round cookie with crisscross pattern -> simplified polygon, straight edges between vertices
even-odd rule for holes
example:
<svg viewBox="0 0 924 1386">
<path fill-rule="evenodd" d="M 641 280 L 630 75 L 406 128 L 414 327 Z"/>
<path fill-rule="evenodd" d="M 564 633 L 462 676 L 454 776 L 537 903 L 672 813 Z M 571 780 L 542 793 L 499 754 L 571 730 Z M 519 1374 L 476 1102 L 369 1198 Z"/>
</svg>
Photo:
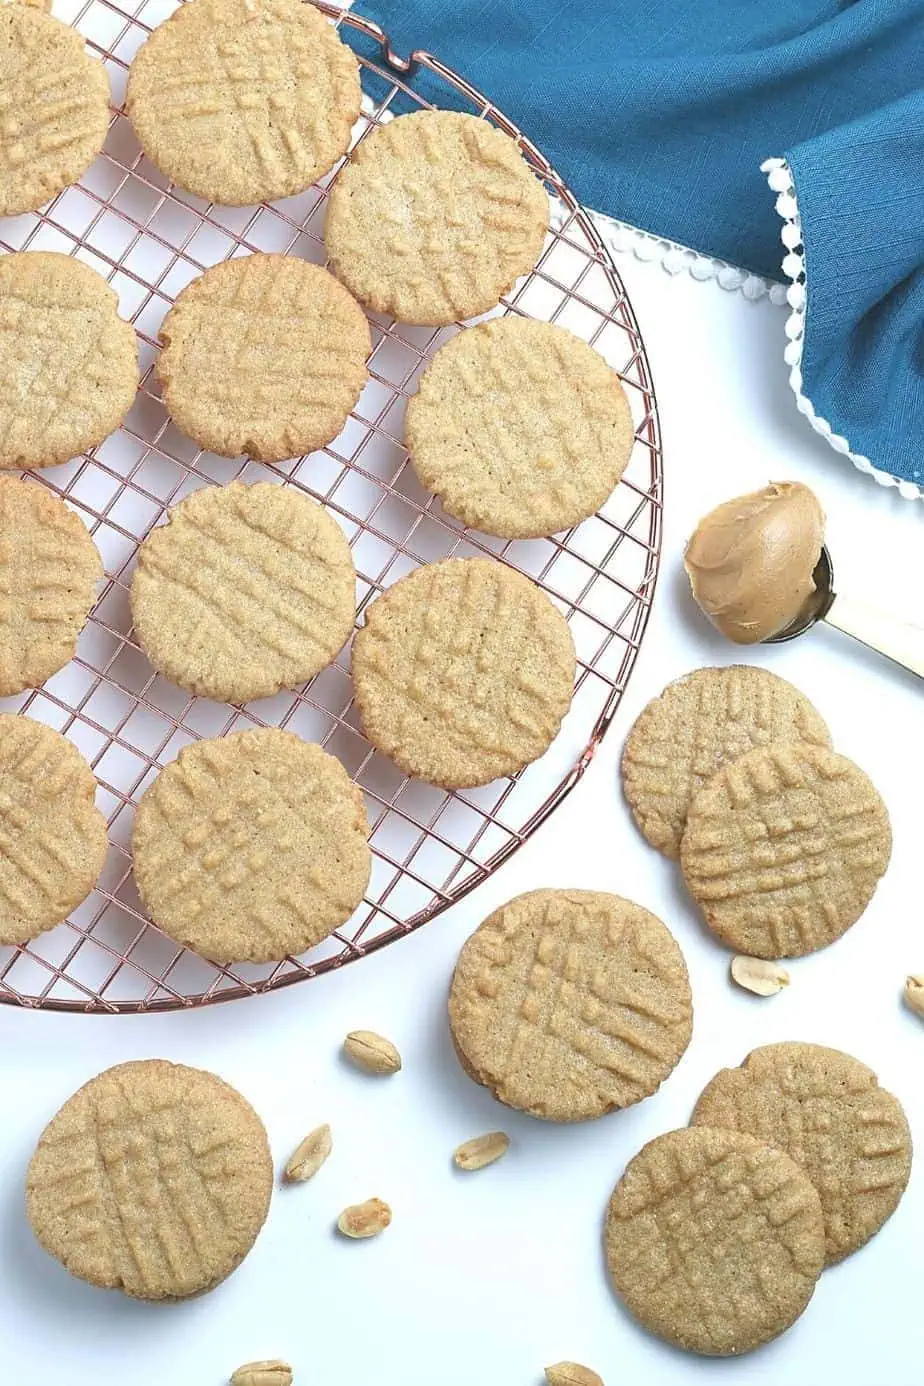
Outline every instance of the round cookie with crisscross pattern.
<svg viewBox="0 0 924 1386">
<path fill-rule="evenodd" d="M 478 530 L 505 537 L 543 537 L 574 525 L 601 508 L 626 468 L 634 438 L 631 411 L 619 378 L 600 354 L 572 333 L 554 325 L 512 315 L 478 325 L 459 334 L 440 349 L 424 373 L 406 412 L 405 437 L 414 467 L 423 485 L 437 494 L 447 512 Z"/>
<path fill-rule="evenodd" d="M 691 799 L 721 765 L 760 745 L 794 740 L 830 745 L 828 728 L 808 698 L 787 681 L 756 665 L 699 668 L 669 684 L 639 715 L 626 740 L 621 766 L 623 789 L 640 831 L 651 844 L 670 857 L 677 857 Z"/>
<path fill-rule="evenodd" d="M 0 475 L 0 696 L 8 696 L 42 684 L 73 658 L 77 640 L 95 600 L 96 585 L 103 572 L 99 555 L 87 528 L 59 497 L 44 487 L 7 475 Z"/>
<path fill-rule="evenodd" d="M 572 696 L 576 664 L 574 645 L 565 617 L 528 578 L 492 559 L 450 559 L 418 568 L 388 589 L 367 609 L 366 622 L 353 641 L 352 664 L 356 702 L 368 739 L 409 775 L 449 788 L 472 787 L 512 773 L 539 757 L 555 737 Z"/>
<path fill-rule="evenodd" d="M 13 215 L 35 210 L 82 175 L 103 146 L 109 125 L 109 82 L 103 63 L 86 53 L 82 34 L 30 4 L 0 4 L 0 215 Z"/>
<path fill-rule="evenodd" d="M 738 1355 L 761 1345 L 787 1330 L 807 1306 L 824 1264 L 824 1224 L 818 1195 L 807 1174 L 785 1154 L 745 1134 L 702 1126 L 673 1131 L 652 1140 L 630 1161 L 609 1202 L 604 1229 L 604 1249 L 613 1286 L 629 1311 L 645 1328 L 677 1346 L 706 1355 Z"/>
<path fill-rule="evenodd" d="M 846 931 L 864 912 L 890 859 L 892 838 L 888 812 L 872 782 L 854 762 L 824 746 L 794 742 L 760 746 L 722 767 L 692 799 L 681 844 L 680 861 L 685 881 L 713 933 L 738 953 L 772 959 L 802 955 L 827 946 Z"/>
<path fill-rule="evenodd" d="M 808 1173 L 820 1196 L 824 1216 L 827 1264 L 833 1264 L 855 1251 L 877 1232 L 896 1209 L 910 1177 L 912 1144 L 907 1120 L 899 1100 L 879 1086 L 875 1073 L 849 1054 L 816 1044 L 783 1042 L 752 1050 L 740 1067 L 721 1070 L 707 1085 L 696 1104 L 690 1124 L 742 1131 L 784 1151 Z"/>
<path fill-rule="evenodd" d="M 464 945 L 455 969 L 449 999 L 450 1027 L 457 1052 L 465 1070 L 504 1103 L 553 1122 L 585 1120 L 633 1104 L 654 1092 L 672 1071 L 690 1042 L 693 1006 L 686 966 L 678 945 L 664 923 L 641 907 L 612 894 L 577 890 L 538 890 L 519 896 L 490 915 Z"/>
<path fill-rule="evenodd" d="M 60 733 L 27 717 L 0 714 L 0 945 L 22 944 L 64 920 L 88 895 L 101 875 L 107 851 L 107 826 L 103 814 L 95 807 L 96 779 L 78 749 Z"/>
<path fill-rule="evenodd" d="M 368 321 L 356 301 L 325 269 L 293 256 L 257 253 L 215 265 L 184 289 L 163 322 L 160 335 L 164 345 L 156 364 L 165 402 L 177 426 L 204 449 L 229 457 L 246 454 L 264 461 L 279 461 L 307 453 L 330 442 L 341 430 L 366 381 L 371 342 Z"/>
<path fill-rule="evenodd" d="M 371 857 L 363 795 L 334 756 L 289 732 L 267 727 L 191 743 L 159 774 L 142 797 L 135 816 L 132 840 L 136 884 L 154 922 L 171 938 L 218 963 L 276 961 L 314 946 L 347 920 L 361 901 L 371 873 Z"/>
<path fill-rule="evenodd" d="M 131 588 L 131 608 L 137 637 L 154 667 L 178 685 L 195 694 L 238 704 L 268 696 L 306 681 L 331 661 L 349 637 L 355 613 L 355 571 L 349 545 L 339 525 L 318 503 L 290 486 L 236 483 L 199 489 L 171 510 L 168 524 L 154 528 L 141 546 Z"/>
<path fill-rule="evenodd" d="M 119 1065 L 96 1076 L 67 1100 L 43 1132 L 27 1171 L 27 1212 L 38 1241 L 74 1275 L 99 1287 L 119 1289 L 134 1297 L 149 1300 L 185 1298 L 211 1290 L 233 1272 L 253 1246 L 268 1213 L 274 1170 L 265 1129 L 255 1111 L 236 1090 L 211 1073 L 161 1060 L 142 1060 Z"/>
<path fill-rule="evenodd" d="M 474 316 L 492 308 L 518 277 L 532 270 L 540 254 L 549 220 L 548 195 L 521 156 L 513 140 L 488 122 L 464 113 L 425 111 L 403 115 L 374 130 L 362 140 L 331 188 L 324 235 L 333 271 L 365 306 L 410 323 L 439 325 Z"/>
<path fill-rule="evenodd" d="M 117 295 L 100 275 L 83 263 L 60 253 L 31 251 L 0 256 L 0 469 L 52 466 L 99 444 L 121 423 L 133 403 L 138 381 L 137 347 L 133 327 L 119 317 Z"/>
<path fill-rule="evenodd" d="M 156 167 L 182 187 L 208 201 L 226 205 L 249 205 L 296 195 L 329 171 L 349 146 L 352 127 L 360 113 L 361 93 L 357 60 L 330 23 L 313 5 L 297 0 L 189 0 L 151 34 L 132 62 L 125 105 L 141 146 Z"/>
</svg>

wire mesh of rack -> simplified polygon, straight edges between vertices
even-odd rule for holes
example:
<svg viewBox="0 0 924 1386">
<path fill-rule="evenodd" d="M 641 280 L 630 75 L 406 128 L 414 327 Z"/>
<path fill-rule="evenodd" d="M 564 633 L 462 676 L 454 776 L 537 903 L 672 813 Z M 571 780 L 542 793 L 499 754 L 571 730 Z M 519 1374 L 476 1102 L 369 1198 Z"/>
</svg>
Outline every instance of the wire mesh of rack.
<svg viewBox="0 0 924 1386">
<path fill-rule="evenodd" d="M 418 484 L 402 444 L 402 413 L 422 366 L 459 326 L 438 330 L 409 327 L 370 314 L 373 337 L 369 382 L 342 433 L 322 451 L 269 468 L 246 458 L 232 461 L 201 452 L 173 427 L 152 373 L 160 322 L 181 289 L 204 269 L 231 256 L 273 250 L 324 263 L 323 221 L 327 194 L 338 169 L 297 198 L 244 210 L 206 204 L 169 184 L 141 153 L 121 105 L 130 58 L 154 27 L 177 6 L 168 0 L 67 0 L 70 20 L 108 67 L 115 102 L 105 149 L 83 178 L 38 213 L 0 220 L 0 252 L 50 248 L 77 256 L 105 275 L 136 330 L 143 374 L 136 401 L 123 427 L 100 446 L 66 464 L 27 477 L 63 497 L 86 522 L 103 557 L 107 577 L 71 663 L 42 687 L 0 704 L 58 728 L 87 755 L 99 782 L 98 802 L 109 822 L 110 852 L 99 886 L 65 923 L 20 948 L 0 949 L 0 1002 L 57 1010 L 116 1014 L 166 1010 L 241 997 L 305 980 L 364 956 L 421 926 L 473 889 L 522 844 L 576 785 L 610 723 L 633 667 L 649 615 L 661 544 L 662 472 L 657 403 L 643 340 L 617 270 L 578 201 L 536 148 L 492 103 L 431 54 L 396 55 L 375 23 L 319 3 L 346 38 L 356 32 L 377 43 L 377 61 L 360 58 L 366 96 L 352 147 L 391 116 L 396 102 L 427 107 L 410 83 L 422 68 L 443 84 L 454 105 L 492 122 L 512 136 L 551 195 L 551 226 L 540 262 L 500 303 L 498 310 L 560 323 L 598 349 L 624 381 L 637 434 L 629 467 L 602 511 L 573 530 L 549 539 L 505 541 L 463 529 Z M 133 634 L 127 596 L 138 545 L 172 505 L 197 487 L 238 479 L 295 486 L 324 504 L 345 529 L 359 576 L 357 623 L 375 595 L 417 565 L 446 557 L 490 554 L 530 576 L 565 613 L 576 641 L 578 668 L 573 705 L 552 748 L 524 772 L 479 789 L 452 793 L 406 778 L 365 740 L 352 702 L 348 649 L 304 688 L 237 709 L 187 695 L 151 670 Z M 157 772 L 192 740 L 256 726 L 284 726 L 336 754 L 366 794 L 374 867 L 366 898 L 349 922 L 308 955 L 265 965 L 217 966 L 177 946 L 148 921 L 133 884 L 129 846 L 134 806 Z"/>
</svg>

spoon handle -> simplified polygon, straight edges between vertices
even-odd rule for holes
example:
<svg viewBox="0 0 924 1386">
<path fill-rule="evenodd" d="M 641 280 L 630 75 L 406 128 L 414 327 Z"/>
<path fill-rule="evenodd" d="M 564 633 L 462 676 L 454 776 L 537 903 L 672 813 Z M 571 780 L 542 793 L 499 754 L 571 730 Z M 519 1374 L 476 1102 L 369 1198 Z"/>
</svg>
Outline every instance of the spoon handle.
<svg viewBox="0 0 924 1386">
<path fill-rule="evenodd" d="M 924 628 L 913 625 L 855 599 L 838 594 L 823 619 L 829 624 L 921 677 L 924 677 Z"/>
</svg>

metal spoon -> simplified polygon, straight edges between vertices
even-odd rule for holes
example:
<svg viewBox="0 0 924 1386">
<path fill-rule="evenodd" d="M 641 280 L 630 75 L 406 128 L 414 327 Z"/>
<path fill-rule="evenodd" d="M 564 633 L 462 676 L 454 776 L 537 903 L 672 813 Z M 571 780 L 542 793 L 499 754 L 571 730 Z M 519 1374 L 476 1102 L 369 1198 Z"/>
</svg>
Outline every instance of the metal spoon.
<svg viewBox="0 0 924 1386">
<path fill-rule="evenodd" d="M 781 643 L 802 635 L 820 621 L 825 622 L 921 677 L 924 677 L 924 629 L 899 620 L 885 612 L 835 592 L 832 560 L 828 548 L 824 545 L 813 573 L 815 591 L 795 618 L 777 634 L 766 639 L 763 643 Z"/>
</svg>

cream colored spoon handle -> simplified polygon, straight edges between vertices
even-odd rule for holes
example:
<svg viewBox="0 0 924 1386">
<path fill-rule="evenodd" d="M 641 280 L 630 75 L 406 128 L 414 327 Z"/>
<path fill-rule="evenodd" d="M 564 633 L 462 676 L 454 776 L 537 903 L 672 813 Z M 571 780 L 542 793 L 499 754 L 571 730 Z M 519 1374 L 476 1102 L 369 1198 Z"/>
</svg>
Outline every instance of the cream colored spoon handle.
<svg viewBox="0 0 924 1386">
<path fill-rule="evenodd" d="M 924 678 L 924 628 L 903 621 L 853 598 L 838 594 L 823 619 L 829 624 L 919 676 Z"/>
</svg>

